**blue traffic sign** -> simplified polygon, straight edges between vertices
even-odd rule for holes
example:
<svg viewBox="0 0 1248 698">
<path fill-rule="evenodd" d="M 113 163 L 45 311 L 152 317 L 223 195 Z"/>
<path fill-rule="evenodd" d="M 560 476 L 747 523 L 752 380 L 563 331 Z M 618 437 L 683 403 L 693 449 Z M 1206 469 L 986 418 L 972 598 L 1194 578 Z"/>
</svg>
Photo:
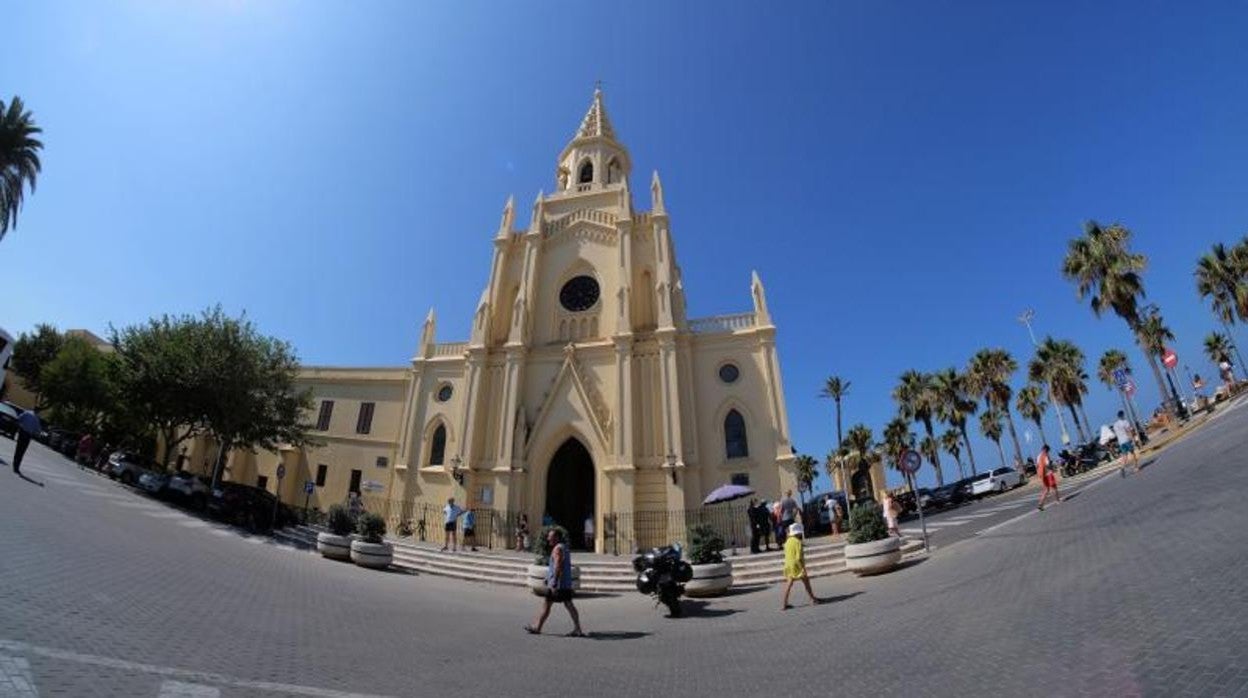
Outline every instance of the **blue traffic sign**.
<svg viewBox="0 0 1248 698">
<path fill-rule="evenodd" d="M 1113 376 L 1116 384 L 1120 389 L 1125 387 L 1129 380 L 1128 374 L 1126 370 L 1122 368 L 1118 368 L 1113 371 Z"/>
<path fill-rule="evenodd" d="M 309 494 L 313 493 L 315 487 L 315 483 L 311 480 L 305 482 L 304 489 L 305 493 Z"/>
</svg>

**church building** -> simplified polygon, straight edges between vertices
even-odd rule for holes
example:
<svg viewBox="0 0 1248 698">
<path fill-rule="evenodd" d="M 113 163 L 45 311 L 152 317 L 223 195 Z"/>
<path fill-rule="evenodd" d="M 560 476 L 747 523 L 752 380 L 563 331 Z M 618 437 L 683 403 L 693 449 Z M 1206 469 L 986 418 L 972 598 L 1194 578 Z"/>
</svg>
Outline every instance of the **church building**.
<svg viewBox="0 0 1248 698">
<path fill-rule="evenodd" d="M 625 513 L 693 511 L 711 489 L 726 483 L 747 484 L 769 499 L 795 486 L 792 450 L 773 325 L 763 284 L 756 272 L 742 287 L 743 313 L 688 319 L 684 286 L 659 173 L 649 177 L 649 211 L 634 209 L 632 160 L 617 136 L 598 90 L 574 135 L 556 158 L 552 193 L 539 195 L 526 215 L 508 198 L 492 241 L 488 273 L 465 341 L 446 341 L 438 335 L 435 311 L 427 315 L 416 352 L 407 365 L 391 368 L 305 367 L 299 381 L 313 391 L 317 447 L 231 456 L 228 477 L 278 490 L 287 503 L 325 507 L 345 500 L 352 491 L 408 509 L 418 504 L 440 507 L 451 495 L 466 506 L 529 516 L 535 530 L 546 515 L 566 527 L 578 541 L 587 517 L 596 523 L 593 541 L 602 550 L 605 517 Z M 275 471 L 281 462 L 285 476 L 279 486 Z"/>
</svg>

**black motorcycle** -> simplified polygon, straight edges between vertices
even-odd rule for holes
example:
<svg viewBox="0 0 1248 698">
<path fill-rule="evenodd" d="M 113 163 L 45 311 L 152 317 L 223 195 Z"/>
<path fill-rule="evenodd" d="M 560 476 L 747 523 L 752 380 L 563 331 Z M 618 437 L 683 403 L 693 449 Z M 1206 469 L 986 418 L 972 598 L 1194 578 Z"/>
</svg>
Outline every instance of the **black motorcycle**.
<svg viewBox="0 0 1248 698">
<path fill-rule="evenodd" d="M 668 607 L 670 617 L 680 617 L 682 613 L 680 599 L 685 589 L 684 584 L 691 580 L 693 575 L 692 566 L 681 559 L 682 551 L 679 544 L 652 549 L 634 558 L 633 567 L 638 574 L 636 584 L 639 592 L 656 598 L 656 606 L 660 603 Z"/>
<path fill-rule="evenodd" d="M 1102 450 L 1098 443 L 1093 442 L 1076 446 L 1076 450 L 1072 452 L 1064 449 L 1059 453 L 1063 476 L 1068 477 L 1090 471 L 1102 463 Z"/>
</svg>

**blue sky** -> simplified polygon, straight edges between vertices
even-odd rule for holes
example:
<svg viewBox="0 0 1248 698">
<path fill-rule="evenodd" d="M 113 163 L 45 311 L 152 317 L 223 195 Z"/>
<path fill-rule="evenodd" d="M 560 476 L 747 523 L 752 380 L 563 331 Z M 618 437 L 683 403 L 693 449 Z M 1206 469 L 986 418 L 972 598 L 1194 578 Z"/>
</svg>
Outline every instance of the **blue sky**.
<svg viewBox="0 0 1248 698">
<path fill-rule="evenodd" d="M 595 80 L 602 79 L 613 124 L 633 156 L 635 190 L 656 167 L 662 174 L 692 317 L 749 309 L 749 270 L 762 274 L 776 321 L 792 432 L 798 448 L 821 459 L 835 442 L 831 404 L 815 397 L 825 376 L 836 373 L 853 381 L 844 419 L 878 428 L 895 412 L 889 394 L 902 370 L 962 366 L 978 347 L 1004 346 L 1024 364 L 1032 352 L 1018 312 L 1035 307 L 1037 331 L 1079 342 L 1092 362 L 1108 347 L 1125 348 L 1136 366 L 1143 404 L 1156 404 L 1156 389 L 1121 320 L 1097 320 L 1058 273 L 1066 242 L 1088 218 L 1126 223 L 1150 261 L 1145 284 L 1176 333 L 1181 363 L 1211 376 L 1199 347 L 1213 320 L 1194 292 L 1193 263 L 1212 244 L 1248 234 L 1248 52 L 1248 10 L 1237 4 L 1108 3 L 880 2 L 793 4 L 780 14 L 759 3 L 220 2 L 7 2 L 5 60 L 0 63 L 0 95 L 21 94 L 45 131 L 44 172 L 14 231 L 0 245 L 0 262 L 9 292 L 0 325 L 21 332 L 42 321 L 100 331 L 166 312 L 193 312 L 218 302 L 291 342 L 309 363 L 396 365 L 411 355 L 426 309 L 437 306 L 441 340 L 466 338 L 472 306 L 487 278 L 490 243 L 504 200 L 513 192 L 523 208 L 552 183 L 554 159 L 585 111 Z M 1088 405 L 1093 422 L 1107 418 L 1117 399 L 1097 384 Z M 979 463 L 996 463 L 995 446 L 976 438 Z"/>
</svg>

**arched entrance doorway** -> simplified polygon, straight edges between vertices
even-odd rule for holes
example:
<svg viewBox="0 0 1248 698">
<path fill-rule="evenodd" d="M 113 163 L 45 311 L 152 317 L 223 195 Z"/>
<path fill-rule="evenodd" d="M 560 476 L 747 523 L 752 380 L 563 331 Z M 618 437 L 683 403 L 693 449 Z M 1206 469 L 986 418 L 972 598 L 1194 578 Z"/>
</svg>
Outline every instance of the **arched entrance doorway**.
<svg viewBox="0 0 1248 698">
<path fill-rule="evenodd" d="M 559 525 L 563 526 L 569 533 L 569 546 L 576 549 L 584 549 L 584 520 L 595 513 L 594 484 L 595 477 L 592 456 L 582 443 L 575 438 L 569 438 L 561 445 L 552 458 L 547 474 L 545 512 Z"/>
<path fill-rule="evenodd" d="M 872 481 L 869 466 L 864 465 L 859 466 L 854 472 L 851 477 L 853 494 L 856 501 L 864 501 L 874 499 Z"/>
</svg>

